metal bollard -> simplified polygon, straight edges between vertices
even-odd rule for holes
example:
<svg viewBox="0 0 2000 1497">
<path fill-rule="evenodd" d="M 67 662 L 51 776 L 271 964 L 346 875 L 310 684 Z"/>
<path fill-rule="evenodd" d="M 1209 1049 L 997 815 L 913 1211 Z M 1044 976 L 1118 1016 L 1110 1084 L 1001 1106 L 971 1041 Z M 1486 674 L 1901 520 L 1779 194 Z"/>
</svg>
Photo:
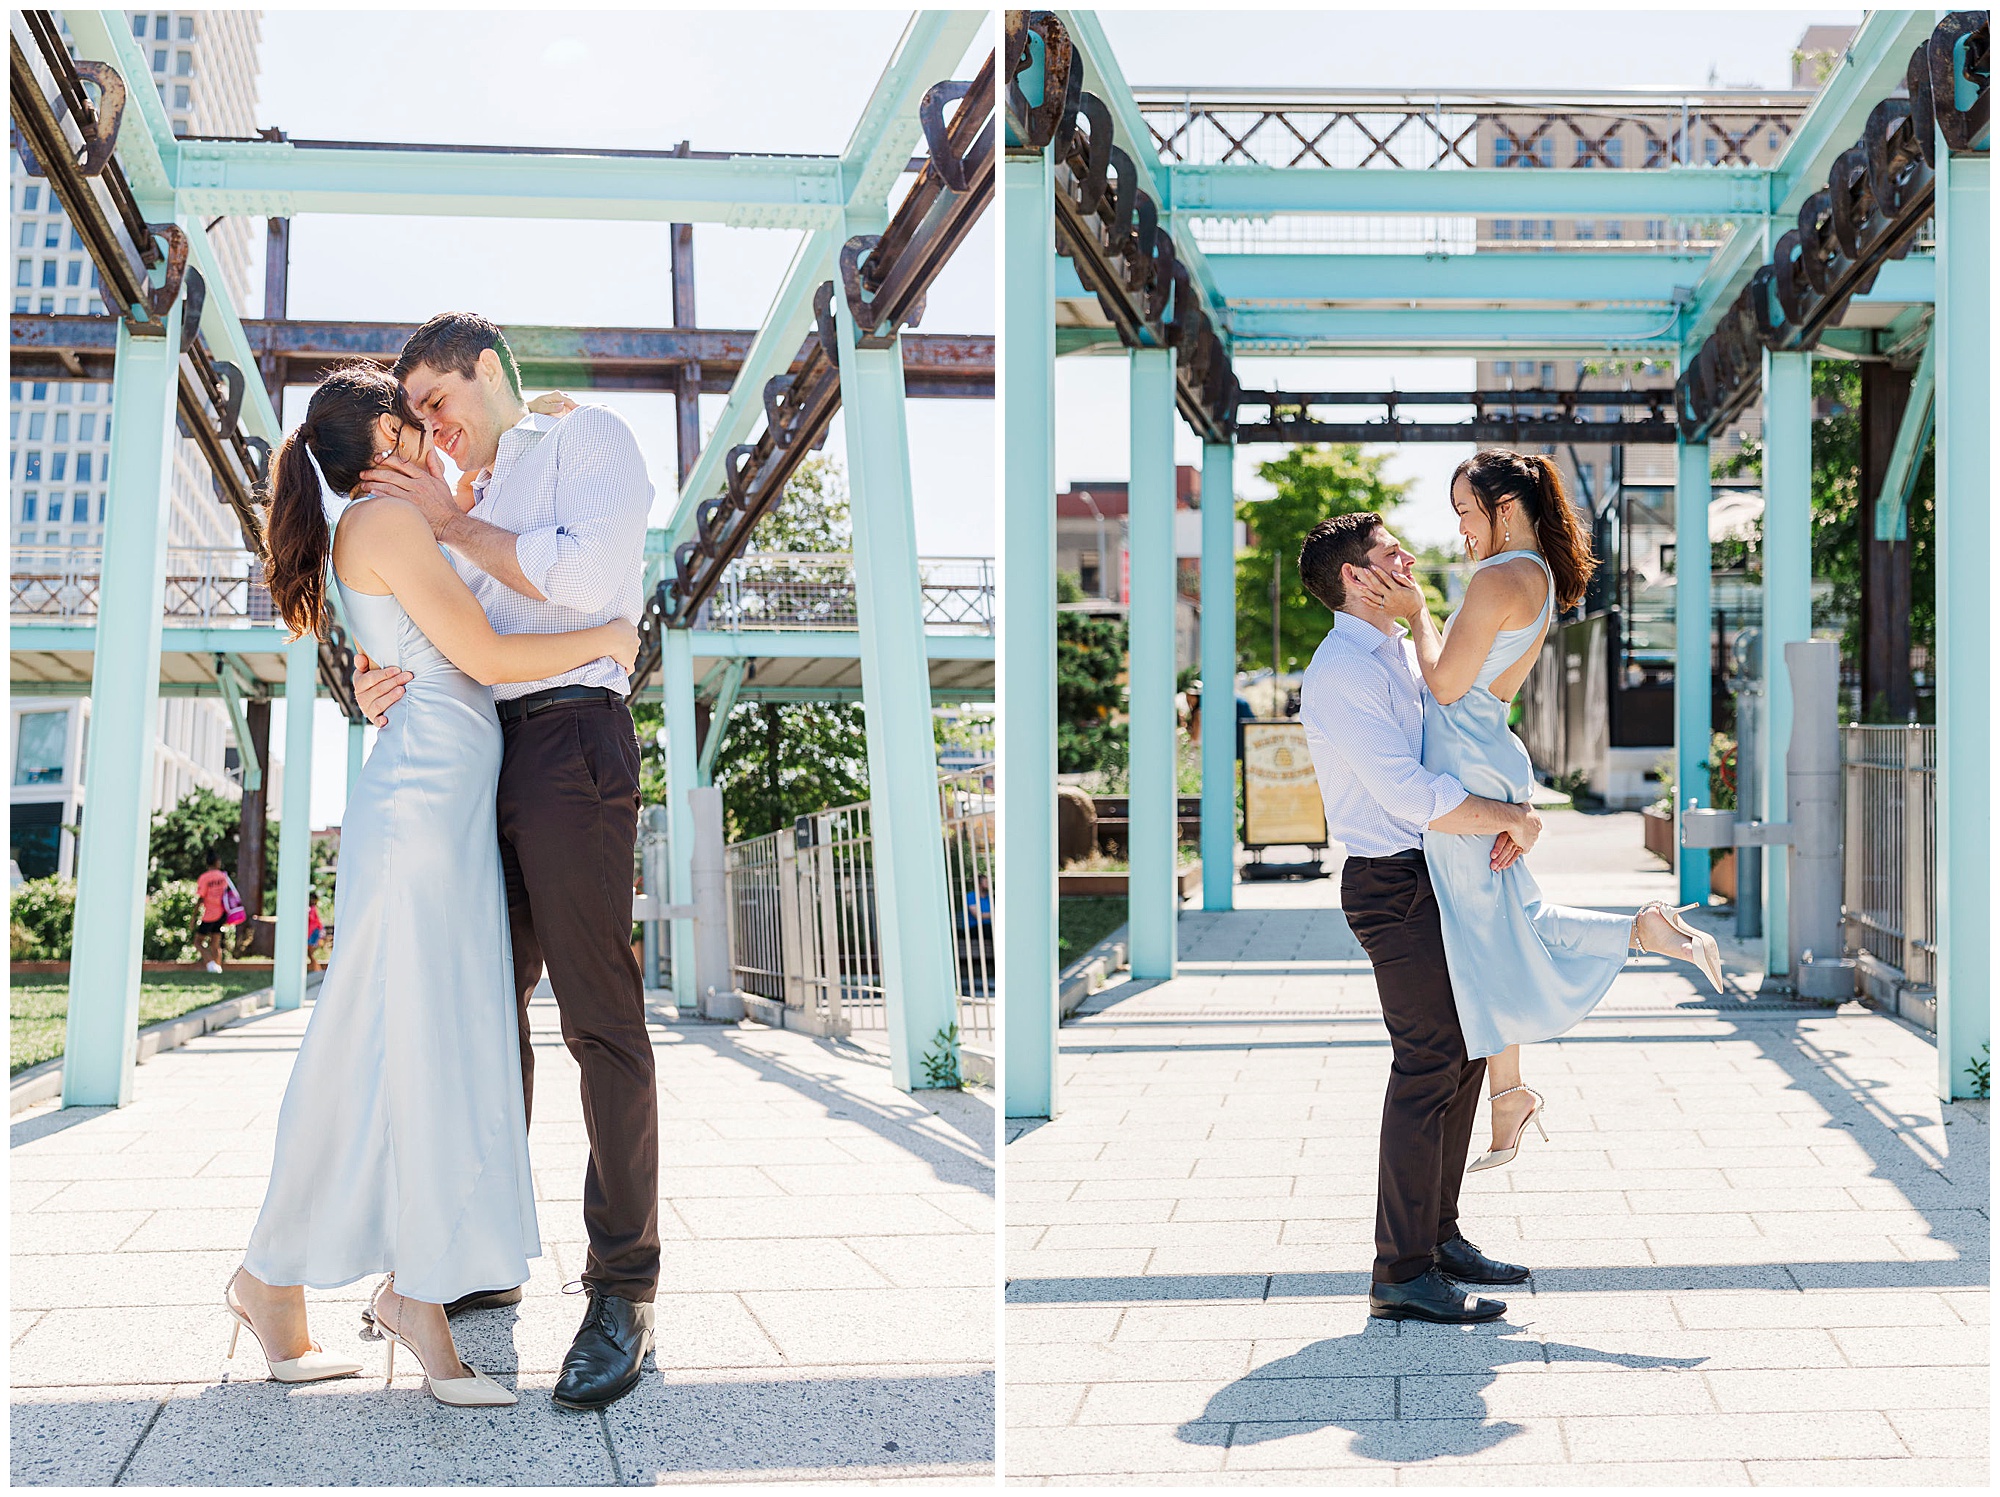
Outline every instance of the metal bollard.
<svg viewBox="0 0 2000 1497">
<path fill-rule="evenodd" d="M 695 915 L 694 948 L 696 1011 L 704 1019 L 734 1021 L 744 1017 L 743 1001 L 734 984 L 729 922 L 722 794 L 718 786 L 692 788 L 688 793 L 694 832 L 691 861 Z"/>
</svg>

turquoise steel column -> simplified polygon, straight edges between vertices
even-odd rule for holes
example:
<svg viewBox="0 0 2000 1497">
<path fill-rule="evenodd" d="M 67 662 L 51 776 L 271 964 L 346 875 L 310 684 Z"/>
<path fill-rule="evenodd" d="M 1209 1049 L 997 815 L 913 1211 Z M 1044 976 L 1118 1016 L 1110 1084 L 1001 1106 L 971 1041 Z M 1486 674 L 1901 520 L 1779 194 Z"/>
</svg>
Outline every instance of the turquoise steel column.
<svg viewBox="0 0 2000 1497">
<path fill-rule="evenodd" d="M 1235 787 L 1235 694 L 1236 642 L 1233 444 L 1204 444 L 1201 490 L 1201 838 L 1204 910 L 1224 912 L 1233 908 L 1234 864 L 1237 843 Z"/>
<path fill-rule="evenodd" d="M 1005 462 L 997 577 L 999 610 L 996 655 L 998 854 L 996 950 L 1003 1030 L 1005 1114 L 1009 1117 L 1054 1117 L 1061 1106 L 1058 1073 L 1055 686 L 1054 272 L 1053 187 L 1049 155 L 1010 148 L 1002 167 L 1004 309 L 998 350 L 1000 418 Z"/>
<path fill-rule="evenodd" d="M 1138 348 L 1130 352 L 1130 469 L 1128 506 L 1131 586 L 1128 620 L 1129 734 L 1128 911 L 1131 971 L 1135 979 L 1171 979 L 1176 973 L 1178 909 L 1175 684 L 1176 600 L 1173 354 L 1169 349 Z"/>
<path fill-rule="evenodd" d="M 1784 644 L 1810 638 L 1811 528 L 1811 435 L 1810 354 L 1764 352 L 1763 361 L 1765 466 L 1764 490 L 1762 654 L 1767 729 L 1761 737 L 1760 814 L 1763 820 L 1782 821 L 1787 815 L 1786 756 L 1792 725 L 1791 685 L 1784 658 Z M 1774 849 L 1764 857 L 1765 973 L 1779 976 L 1789 969 L 1788 860 L 1783 849 Z"/>
<path fill-rule="evenodd" d="M 908 1092 L 922 1086 L 921 1058 L 957 1019 L 958 990 L 950 893 L 946 872 L 922 591 L 915 532 L 901 339 L 880 350 L 854 347 L 856 330 L 844 297 L 837 297 L 842 413 L 849 465 L 858 634 L 869 767 L 876 905 L 893 1085 Z"/>
<path fill-rule="evenodd" d="M 347 743 L 346 790 L 346 803 L 351 805 L 355 786 L 365 762 L 365 739 L 366 723 L 350 721 L 348 725 Z"/>
<path fill-rule="evenodd" d="M 1935 464 L 1938 772 L 1936 805 L 1937 1021 L 1940 1096 L 1972 1097 L 1969 1068 L 1990 1038 L 1990 1004 L 1996 988 L 1993 869 L 1994 618 L 1991 601 L 1994 536 L 1991 482 L 1991 290 L 1990 157 L 1948 156 L 1941 139 L 1937 146 L 1936 460 Z"/>
<path fill-rule="evenodd" d="M 1710 895 L 1710 863 L 1707 851 L 1679 847 L 1680 813 L 1690 805 L 1709 806 L 1709 762 L 1712 730 L 1713 654 L 1710 618 L 1711 565 L 1708 520 L 1711 492 L 1710 448 L 1706 441 L 1692 444 L 1682 439 L 1677 446 L 1675 585 L 1676 589 L 1676 782 L 1675 833 L 1680 902 L 1705 905 Z"/>
<path fill-rule="evenodd" d="M 310 633 L 286 646 L 285 710 L 285 768 L 281 815 L 273 979 L 275 1007 L 280 1010 L 296 1009 L 302 1004 L 305 977 L 307 906 L 311 860 L 311 784 L 314 704 L 317 690 L 318 640 Z"/>
<path fill-rule="evenodd" d="M 695 834 L 689 790 L 698 786 L 698 748 L 695 723 L 695 691 L 691 635 L 686 629 L 662 629 L 661 675 L 663 716 L 667 732 L 667 799 L 669 819 L 669 875 L 671 902 L 684 906 L 694 904 L 692 857 Z M 693 921 L 677 918 L 670 923 L 670 953 L 676 1011 L 691 1014 L 697 1006 Z"/>
<path fill-rule="evenodd" d="M 121 1106 L 130 1101 L 135 1059 L 148 846 L 158 722 L 158 688 L 164 605 L 164 556 L 175 429 L 182 303 L 174 305 L 161 338 L 132 338 L 122 323 L 117 330 L 113 388 L 117 425 L 111 456 L 110 490 L 115 496 L 105 529 L 92 682 L 92 713 L 85 772 L 88 801 L 77 849 L 78 887 L 63 1075 L 63 1106 Z"/>
</svg>

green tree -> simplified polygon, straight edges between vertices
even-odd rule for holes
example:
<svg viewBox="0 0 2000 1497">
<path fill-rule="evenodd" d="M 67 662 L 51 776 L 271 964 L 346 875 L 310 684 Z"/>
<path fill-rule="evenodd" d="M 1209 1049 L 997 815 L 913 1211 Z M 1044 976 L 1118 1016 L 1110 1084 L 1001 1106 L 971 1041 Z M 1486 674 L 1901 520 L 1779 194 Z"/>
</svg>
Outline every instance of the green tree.
<svg viewBox="0 0 2000 1497">
<path fill-rule="evenodd" d="M 1840 625 L 1843 663 L 1858 666 L 1861 627 L 1860 584 L 1861 573 L 1860 368 L 1846 361 L 1816 360 L 1812 366 L 1812 388 L 1816 403 L 1828 413 L 1812 420 L 1811 529 L 1812 575 L 1831 584 L 1829 596 L 1814 603 L 1815 626 Z M 1911 558 L 1911 646 L 1935 652 L 1934 443 L 1927 445 L 1913 483 L 1908 518 Z M 1761 514 L 1752 523 L 1751 539 L 1717 545 L 1714 559 L 1716 566 L 1745 565 L 1750 576 L 1762 580 L 1764 520 Z M 1745 440 L 1738 455 L 1716 465 L 1717 476 L 1764 475 L 1764 447 L 1758 439 Z M 1872 704 L 1864 704 L 1864 719 L 1876 716 Z"/>
<path fill-rule="evenodd" d="M 150 832 L 149 892 L 154 892 L 170 881 L 196 879 L 205 870 L 208 852 L 219 852 L 225 871 L 235 871 L 241 815 L 240 805 L 205 787 L 198 787 L 181 798 L 173 808 L 155 815 Z M 272 839 L 271 865 L 275 869 L 275 829 L 268 834 Z"/>
<path fill-rule="evenodd" d="M 1259 465 L 1259 476 L 1276 488 L 1275 496 L 1267 501 L 1239 504 L 1237 514 L 1254 536 L 1254 546 L 1237 560 L 1237 655 L 1243 664 L 1272 662 L 1272 574 L 1279 569 L 1279 668 L 1286 672 L 1304 667 L 1332 623 L 1324 607 L 1308 596 L 1298 581 L 1296 559 L 1306 534 L 1320 521 L 1345 513 L 1376 511 L 1387 520 L 1403 502 L 1409 483 L 1386 480 L 1381 471 L 1390 453 L 1368 454 L 1352 443 L 1294 447 L 1282 457 Z"/>
<path fill-rule="evenodd" d="M 1125 707 L 1125 689 L 1119 680 L 1125 669 L 1127 627 L 1123 620 L 1059 610 L 1056 621 L 1056 678 L 1057 768 L 1061 774 L 1121 770 L 1127 763 L 1127 729 L 1120 715 Z M 1067 572 L 1057 575 L 1058 604 L 1079 601 L 1083 595 L 1078 579 Z"/>
</svg>

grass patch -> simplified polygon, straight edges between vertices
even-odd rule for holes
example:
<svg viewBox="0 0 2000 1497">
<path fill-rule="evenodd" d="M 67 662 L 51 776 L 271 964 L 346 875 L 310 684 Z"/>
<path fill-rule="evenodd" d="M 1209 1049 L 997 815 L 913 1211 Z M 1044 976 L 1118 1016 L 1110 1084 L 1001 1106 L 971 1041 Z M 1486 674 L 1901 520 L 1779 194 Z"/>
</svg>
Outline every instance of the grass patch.
<svg viewBox="0 0 2000 1497">
<path fill-rule="evenodd" d="M 1127 899 L 1122 896 L 1067 896 L 1059 898 L 1059 966 L 1066 966 L 1127 922 Z"/>
<path fill-rule="evenodd" d="M 13 974 L 10 999 L 10 1075 L 62 1055 L 65 1043 L 69 985 L 67 973 Z M 268 968 L 213 973 L 181 972 L 147 974 L 140 990 L 139 1027 L 176 1017 L 201 1007 L 272 985 Z"/>
</svg>

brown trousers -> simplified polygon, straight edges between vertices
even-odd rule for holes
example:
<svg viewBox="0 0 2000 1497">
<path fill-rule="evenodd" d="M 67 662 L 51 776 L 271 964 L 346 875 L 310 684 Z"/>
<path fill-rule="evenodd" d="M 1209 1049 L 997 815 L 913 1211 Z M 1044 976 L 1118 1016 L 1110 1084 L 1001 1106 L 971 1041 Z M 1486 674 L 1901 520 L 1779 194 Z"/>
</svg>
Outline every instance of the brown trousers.
<svg viewBox="0 0 2000 1497">
<path fill-rule="evenodd" d="M 654 1300 L 661 1265 L 658 1220 L 658 1117 L 654 1060 L 645 1016 L 641 970 L 631 948 L 634 853 L 639 802 L 640 759 L 631 717 L 623 700 L 560 702 L 524 719 L 503 722 L 505 748 L 497 795 L 497 812 L 518 1001 L 523 1088 L 532 1115 L 534 1061 L 528 1018 L 529 998 L 546 968 L 556 997 L 564 1042 L 581 1067 L 583 1114 L 590 1152 L 582 1207 L 590 1246 L 582 1279 L 593 1288 L 639 1302 Z"/>
<path fill-rule="evenodd" d="M 1347 858 L 1342 875 L 1342 905 L 1350 927 L 1371 960 L 1393 1053 L 1380 1133 L 1374 1282 L 1405 1283 L 1432 1268 L 1432 1248 L 1459 1236 L 1458 1201 L 1486 1061 L 1468 1059 L 1447 968 L 1439 912 L 1426 865 L 1420 853 L 1414 857 Z"/>
</svg>

